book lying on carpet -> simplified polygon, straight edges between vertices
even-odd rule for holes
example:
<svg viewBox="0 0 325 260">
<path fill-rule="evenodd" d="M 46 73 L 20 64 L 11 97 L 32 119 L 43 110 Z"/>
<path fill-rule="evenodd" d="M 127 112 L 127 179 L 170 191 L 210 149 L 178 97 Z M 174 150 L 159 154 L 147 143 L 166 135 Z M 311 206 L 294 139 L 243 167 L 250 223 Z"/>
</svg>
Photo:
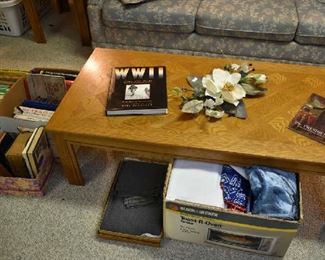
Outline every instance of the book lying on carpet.
<svg viewBox="0 0 325 260">
<path fill-rule="evenodd" d="M 112 73 L 111 80 L 108 93 L 108 97 L 106 111 L 106 115 L 114 115 L 159 114 L 168 114 L 167 103 L 166 74 L 166 67 L 160 66 L 162 67 L 117 67 L 113 68 Z"/>
<path fill-rule="evenodd" d="M 110 189 L 106 204 L 100 224 L 98 235 L 103 238 L 119 240 L 150 245 L 155 246 L 159 246 L 162 237 L 163 223 L 162 219 L 163 191 L 168 168 L 168 164 L 142 161 L 124 158 L 120 163 L 111 188 Z"/>
<path fill-rule="evenodd" d="M 304 105 L 300 109 L 292 120 L 289 125 L 289 129 L 290 129 L 300 134 L 308 137 L 324 144 L 325 144 L 325 98 L 316 94 L 312 94 Z"/>
</svg>

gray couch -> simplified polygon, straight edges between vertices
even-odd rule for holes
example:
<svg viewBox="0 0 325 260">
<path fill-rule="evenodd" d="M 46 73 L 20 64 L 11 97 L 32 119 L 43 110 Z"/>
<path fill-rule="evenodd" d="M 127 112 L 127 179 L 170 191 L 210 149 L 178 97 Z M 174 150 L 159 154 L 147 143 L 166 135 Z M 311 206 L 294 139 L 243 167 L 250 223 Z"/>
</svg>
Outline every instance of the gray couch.
<svg viewBox="0 0 325 260">
<path fill-rule="evenodd" d="M 298 62 L 303 62 L 319 64 L 325 64 L 325 5 L 317 0 L 200 0 L 156 0 L 143 3 L 134 7 L 124 7 L 119 0 L 88 0 L 87 8 L 92 39 L 94 47 L 114 47 L 136 49 L 177 50 L 222 55 L 231 55 L 267 59 L 275 59 Z"/>
</svg>

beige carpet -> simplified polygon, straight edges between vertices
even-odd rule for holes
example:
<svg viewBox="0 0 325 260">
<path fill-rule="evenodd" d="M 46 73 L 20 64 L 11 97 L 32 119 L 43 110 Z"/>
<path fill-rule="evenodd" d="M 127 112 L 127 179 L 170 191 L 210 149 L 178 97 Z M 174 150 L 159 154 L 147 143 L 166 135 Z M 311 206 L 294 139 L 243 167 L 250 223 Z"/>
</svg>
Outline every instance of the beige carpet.
<svg viewBox="0 0 325 260">
<path fill-rule="evenodd" d="M 218 246 L 193 244 L 176 240 L 164 239 L 161 248 L 154 248 L 126 243 L 104 240 L 97 238 L 96 233 L 107 193 L 115 172 L 117 163 L 110 153 L 106 151 L 87 148 L 81 148 L 78 152 L 79 163 L 87 184 L 83 187 L 69 185 L 63 177 L 60 165 L 56 165 L 47 185 L 47 195 L 41 198 L 6 196 L 0 196 L 0 259 L 128 259 L 275 259 L 273 258 Z M 28 70 L 34 67 L 55 67 L 75 69 L 80 69 L 91 52 L 91 48 L 81 46 L 78 33 L 73 25 L 71 15 L 68 13 L 61 15 L 52 14 L 46 17 L 43 23 L 49 43 L 40 45 L 33 42 L 31 31 L 18 38 L 0 36 L 0 67 L 22 69 Z M 325 202 L 325 178 L 305 175 L 301 176 L 303 196 L 304 219 L 297 235 L 293 240 L 284 259 L 325 259 L 325 214 L 321 210 L 321 202 Z"/>
</svg>

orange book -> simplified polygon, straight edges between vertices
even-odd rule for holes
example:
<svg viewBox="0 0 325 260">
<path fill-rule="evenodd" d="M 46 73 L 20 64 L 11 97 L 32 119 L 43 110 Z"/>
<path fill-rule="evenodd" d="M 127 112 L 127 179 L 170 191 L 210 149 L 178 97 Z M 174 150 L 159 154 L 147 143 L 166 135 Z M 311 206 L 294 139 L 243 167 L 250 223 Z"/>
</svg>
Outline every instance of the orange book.
<svg viewBox="0 0 325 260">
<path fill-rule="evenodd" d="M 13 174 L 16 177 L 29 178 L 31 177 L 27 168 L 24 160 L 22 156 L 22 152 L 24 149 L 28 141 L 32 134 L 29 132 L 25 132 L 19 134 L 5 155 L 8 161 Z"/>
</svg>

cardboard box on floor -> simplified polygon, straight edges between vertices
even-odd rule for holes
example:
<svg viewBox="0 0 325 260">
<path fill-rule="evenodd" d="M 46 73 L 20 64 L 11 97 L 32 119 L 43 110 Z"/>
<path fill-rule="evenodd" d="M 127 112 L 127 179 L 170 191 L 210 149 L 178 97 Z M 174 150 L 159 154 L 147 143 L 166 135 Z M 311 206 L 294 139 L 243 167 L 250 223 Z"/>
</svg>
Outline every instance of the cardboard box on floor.
<svg viewBox="0 0 325 260">
<path fill-rule="evenodd" d="M 233 248 L 267 255 L 284 256 L 293 238 L 296 234 L 302 217 L 302 210 L 301 189 L 299 180 L 298 179 L 299 199 L 299 221 L 294 221 L 265 217 L 263 216 L 237 212 L 218 207 L 209 206 L 203 204 L 193 203 L 175 198 L 174 200 L 170 200 L 166 199 L 168 186 L 167 184 L 164 193 L 163 216 L 165 236 L 169 238 L 191 242 L 208 244 L 213 245 L 221 245 Z M 170 183 L 171 171 L 168 171 L 166 183 Z"/>
<path fill-rule="evenodd" d="M 9 92 L 0 100 L 0 130 L 7 132 L 18 132 L 17 128 L 18 126 L 30 128 L 35 128 L 46 124 L 43 122 L 36 122 L 12 118 L 14 107 L 21 105 L 24 100 L 29 98 L 28 87 L 26 79 L 27 73 L 22 73 L 20 78 L 16 79 L 15 82 L 11 87 Z M 26 195 L 43 196 L 45 193 L 45 184 L 50 174 L 54 162 L 54 158 L 58 161 L 58 156 L 50 136 L 48 137 L 54 157 L 51 157 L 48 163 L 48 167 L 44 168 L 42 172 L 41 171 L 35 179 L 12 177 L 0 177 L 0 194 Z M 77 71 L 60 69 L 51 69 L 45 68 L 48 71 L 55 71 L 65 73 L 78 73 Z M 35 68 L 34 71 L 38 71 L 44 68 Z M 9 69 L 9 74 L 11 73 Z"/>
<path fill-rule="evenodd" d="M 35 128 L 44 124 L 45 123 L 39 122 L 34 122 L 12 118 L 13 111 L 15 106 L 20 105 L 26 97 L 25 84 L 25 77 L 20 77 L 12 86 L 10 90 L 3 98 L 0 103 L 0 127 L 2 131 L 13 132 L 17 132 L 17 126 L 21 126 L 31 128 Z M 26 195 L 40 196 L 44 195 L 44 185 L 51 171 L 53 163 L 53 156 L 49 161 L 47 167 L 43 171 L 38 174 L 37 178 L 32 179 L 28 178 L 10 177 L 0 177 L 0 194 Z"/>
</svg>

